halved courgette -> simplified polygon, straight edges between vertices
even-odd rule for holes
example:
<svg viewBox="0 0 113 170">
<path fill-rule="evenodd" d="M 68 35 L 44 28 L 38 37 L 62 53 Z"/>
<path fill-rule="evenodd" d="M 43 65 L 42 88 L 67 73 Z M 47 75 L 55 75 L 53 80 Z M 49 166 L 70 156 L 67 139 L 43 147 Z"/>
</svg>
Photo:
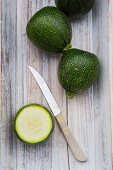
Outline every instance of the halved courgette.
<svg viewBox="0 0 113 170">
<path fill-rule="evenodd" d="M 44 107 L 40 105 L 36 104 L 30 104 L 25 106 L 18 111 L 14 121 L 15 132 L 16 132 L 18 138 L 23 141 L 30 144 L 36 144 L 45 141 L 50 135 L 51 134 L 54 127 L 54 124 L 53 117 L 47 108 Z"/>
</svg>

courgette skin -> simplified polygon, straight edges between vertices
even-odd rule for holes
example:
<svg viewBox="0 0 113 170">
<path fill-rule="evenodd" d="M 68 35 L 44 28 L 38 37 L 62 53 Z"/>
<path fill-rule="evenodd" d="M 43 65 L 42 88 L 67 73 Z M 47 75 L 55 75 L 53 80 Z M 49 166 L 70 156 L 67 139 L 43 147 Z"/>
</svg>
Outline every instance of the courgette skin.
<svg viewBox="0 0 113 170">
<path fill-rule="evenodd" d="M 78 17 L 82 16 L 86 14 L 93 8 L 95 0 L 55 0 L 57 7 L 68 16 L 71 17 Z"/>
<path fill-rule="evenodd" d="M 71 49 L 69 50 L 64 52 L 64 54 L 61 59 L 58 68 L 58 75 L 59 81 L 62 86 L 66 91 L 67 93 L 67 97 L 71 98 L 75 96 L 74 95 L 82 92 L 88 89 L 96 80 L 99 74 L 100 65 L 97 56 L 93 54 L 82 50 L 76 49 Z"/>
<path fill-rule="evenodd" d="M 43 8 L 33 15 L 29 21 L 26 28 L 27 34 L 30 40 L 37 46 L 43 50 L 48 53 L 61 53 L 65 47 L 66 48 L 70 44 L 72 36 L 72 30 L 70 22 L 67 16 L 57 8 L 56 7 L 48 6 Z"/>
<path fill-rule="evenodd" d="M 35 145 L 43 143 L 47 141 L 50 137 L 54 129 L 55 123 L 54 122 L 54 118 L 49 110 L 43 105 L 38 104 L 34 103 L 32 103 L 27 105 L 26 105 L 19 109 L 14 119 L 14 131 L 16 135 L 19 140 L 26 144 L 33 145 Z M 31 106 L 35 105 L 33 106 L 38 106 L 42 107 L 50 113 L 50 115 L 52 123 L 52 128 L 50 132 L 46 138 L 46 139 L 40 142 L 34 143 L 30 143 L 21 139 L 16 130 L 16 119 L 21 111 L 25 108 Z"/>
</svg>

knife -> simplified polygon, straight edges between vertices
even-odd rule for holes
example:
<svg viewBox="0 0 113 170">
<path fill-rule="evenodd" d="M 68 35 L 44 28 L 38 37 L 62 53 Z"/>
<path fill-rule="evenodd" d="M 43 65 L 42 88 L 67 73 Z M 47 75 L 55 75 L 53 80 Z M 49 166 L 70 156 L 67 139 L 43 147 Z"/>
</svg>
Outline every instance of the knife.
<svg viewBox="0 0 113 170">
<path fill-rule="evenodd" d="M 52 112 L 56 119 L 61 129 L 63 134 L 64 134 L 66 140 L 73 154 L 78 161 L 83 162 L 87 161 L 87 158 L 85 154 L 80 147 L 77 142 L 74 138 L 71 132 L 68 127 L 65 119 L 64 119 L 60 109 L 55 100 L 50 90 L 45 82 L 41 76 L 35 69 L 30 66 L 28 66 L 35 79 L 44 95 L 52 111 Z"/>
</svg>

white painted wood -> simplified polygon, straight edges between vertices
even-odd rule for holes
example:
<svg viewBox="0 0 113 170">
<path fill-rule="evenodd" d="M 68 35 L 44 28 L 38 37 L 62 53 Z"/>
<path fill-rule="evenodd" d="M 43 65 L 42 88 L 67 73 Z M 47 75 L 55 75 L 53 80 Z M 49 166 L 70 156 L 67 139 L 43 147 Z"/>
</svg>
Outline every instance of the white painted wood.
<svg viewBox="0 0 113 170">
<path fill-rule="evenodd" d="M 65 98 L 62 98 L 62 94 L 61 87 L 59 87 L 59 85 L 58 80 L 54 79 L 54 77 L 57 77 L 57 74 L 58 56 L 47 56 L 44 52 L 40 50 L 35 47 L 31 43 L 27 38 L 26 33 L 26 26 L 27 22 L 32 15 L 38 10 L 42 7 L 50 4 L 50 0 L 49 2 L 45 1 L 36 1 L 19 0 L 21 1 L 17 1 L 17 40 L 18 38 L 17 45 L 17 67 L 18 65 L 17 74 L 18 79 L 17 82 L 17 90 L 18 94 L 17 99 L 18 108 L 22 105 L 24 104 L 33 102 L 38 103 L 42 103 L 48 106 L 43 96 L 32 75 L 27 66 L 30 65 L 37 69 L 44 78 L 47 83 L 51 89 L 56 99 L 60 105 L 65 114 L 66 112 L 66 105 Z M 52 169 L 57 170 L 57 169 L 61 170 L 63 169 L 67 170 L 68 168 L 67 145 L 62 135 L 62 134 L 57 125 L 50 140 L 46 143 L 35 147 L 31 146 L 24 146 L 19 140 L 17 143 L 18 147 L 17 162 L 17 169 L 19 170 L 23 168 L 24 169 L 31 170 L 32 168 L 38 170 Z M 23 95 L 22 93 L 23 90 Z M 23 166 L 24 163 L 24 168 Z"/>
<path fill-rule="evenodd" d="M 111 131 L 112 137 L 112 170 L 113 168 L 113 1 L 111 0 L 109 2 L 109 69 L 110 85 L 110 101 L 111 99 L 110 103 L 111 119 L 111 127 L 112 133 Z"/>
<path fill-rule="evenodd" d="M 7 1 L 2 1 L 1 11 L 2 13 L 2 56 L 1 60 L 2 78 L 2 108 L 1 115 L 2 113 L 1 130 L 2 130 L 1 135 L 1 169 L 16 169 L 16 142 L 15 138 L 13 134 L 13 118 L 15 111 L 16 102 L 15 101 L 15 87 L 16 89 L 15 82 L 15 62 L 17 53 L 16 52 L 16 39 L 17 41 L 16 32 L 16 15 L 13 14 L 16 14 L 16 1 L 14 0 L 9 1 L 5 0 Z"/>
<path fill-rule="evenodd" d="M 81 146 L 87 154 L 88 156 L 88 162 L 81 164 L 76 161 L 70 151 L 69 154 L 70 170 L 91 170 L 96 170 L 95 167 L 95 146 L 94 127 L 94 115 L 93 96 L 93 89 L 92 87 L 85 93 L 77 96 L 72 100 L 68 100 L 68 124 L 71 130 L 73 131 L 74 135 L 77 139 Z M 92 51 L 92 12 L 80 20 L 75 21 L 74 20 L 72 24 L 74 33 L 73 36 L 73 46 L 84 50 Z"/>
<path fill-rule="evenodd" d="M 2 111 L 1 107 L 1 103 L 2 99 L 1 101 L 2 97 L 1 99 L 2 92 L 1 87 L 2 89 L 2 84 L 1 79 L 2 81 L 1 76 L 1 53 L 2 55 L 1 50 L 2 45 L 1 41 L 2 43 L 1 38 L 2 38 L 1 33 L 2 22 L 1 19 L 2 19 L 1 14 L 1 0 L 0 1 L 0 143 L 1 141 L 1 133 L 2 131 L 1 126 L 2 128 L 1 123 L 1 115 L 2 117 L 1 111 Z M 0 155 L 0 166 L 1 164 L 1 153 Z M 1 144 L 0 146 L 0 154 L 1 152 Z"/>
<path fill-rule="evenodd" d="M 2 98 L 2 106 L 0 124 L 0 150 L 1 154 L 0 159 L 0 169 L 3 170 L 50 170 L 112 170 L 112 159 L 111 155 L 113 151 L 111 147 L 111 139 L 113 142 L 113 72 L 113 4 L 112 0 L 107 1 L 105 0 L 97 0 L 93 11 L 80 20 L 72 20 L 73 34 L 73 38 L 72 43 L 74 47 L 79 48 L 93 52 L 98 55 L 101 65 L 100 77 L 93 87 L 92 87 L 85 93 L 75 97 L 73 100 L 66 100 L 65 92 L 60 85 L 57 78 L 57 68 L 60 56 L 56 55 L 51 55 L 49 56 L 34 46 L 28 39 L 26 35 L 26 26 L 27 22 L 32 15 L 43 6 L 50 5 L 54 5 L 54 0 L 0 0 L 0 10 L 2 14 L 0 29 L 0 37 L 1 41 L 0 48 L 2 56 L 0 60 L 2 87 L 2 94 L 0 95 Z M 48 108 L 48 106 L 40 90 L 27 67 L 29 65 L 30 65 L 37 69 L 44 78 L 54 95 L 59 105 L 62 109 L 63 114 L 66 119 L 67 116 L 68 125 L 83 149 L 87 154 L 89 158 L 88 163 L 80 163 L 76 161 L 67 145 L 63 136 L 57 124 L 55 124 L 55 129 L 50 139 L 44 144 L 37 146 L 29 146 L 24 144 L 17 139 L 13 131 L 13 120 L 16 113 L 19 108 L 26 104 L 34 102 L 45 104 Z"/>
<path fill-rule="evenodd" d="M 112 169 L 111 164 L 111 140 L 110 117 L 110 98 L 109 89 L 110 85 L 109 80 L 109 50 L 108 42 L 109 32 L 108 27 L 109 17 L 109 6 L 108 1 L 104 0 L 105 1 L 99 1 L 97 0 L 94 8 L 92 12 L 85 17 L 84 20 L 73 23 L 73 30 L 75 30 L 74 38 L 72 39 L 76 40 L 75 47 L 82 48 L 86 50 L 94 52 L 99 58 L 101 64 L 101 68 L 100 75 L 98 82 L 85 94 L 76 97 L 73 101 L 69 101 L 68 110 L 68 115 L 69 125 L 73 131 L 75 135 L 81 143 L 81 144 L 86 150 L 88 154 L 89 160 L 90 161 L 83 165 L 76 163 L 70 152 L 70 169 L 88 170 L 92 169 L 93 170 L 107 170 Z M 72 122 L 73 119 L 76 122 Z"/>
<path fill-rule="evenodd" d="M 93 39 L 93 49 L 94 51 L 98 56 L 100 60 L 101 68 L 100 75 L 97 86 L 95 87 L 94 92 L 94 102 L 95 122 L 95 143 L 96 163 L 96 169 L 112 169 L 111 162 L 111 136 L 110 117 L 110 95 L 109 90 L 110 86 L 109 73 L 109 36 L 110 38 L 109 29 L 109 2 L 105 0 L 97 2 L 96 9 L 93 13 L 94 13 L 93 22 L 93 27 L 94 35 L 95 35 Z M 97 102 L 96 100 L 97 97 Z M 101 165 L 100 163 L 101 160 Z"/>
</svg>

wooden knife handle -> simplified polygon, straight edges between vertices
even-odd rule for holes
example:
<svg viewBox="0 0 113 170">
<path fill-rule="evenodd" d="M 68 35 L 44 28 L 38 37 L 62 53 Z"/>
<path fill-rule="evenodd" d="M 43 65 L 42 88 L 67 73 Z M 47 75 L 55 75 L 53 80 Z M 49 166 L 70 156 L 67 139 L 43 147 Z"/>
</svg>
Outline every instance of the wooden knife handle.
<svg viewBox="0 0 113 170">
<path fill-rule="evenodd" d="M 62 131 L 69 146 L 73 154 L 76 158 L 78 161 L 82 162 L 87 161 L 87 158 L 83 151 L 81 149 L 77 142 L 72 135 L 72 134 L 67 125 L 65 120 L 64 119 L 62 114 L 61 113 L 57 115 L 56 118 L 59 125 Z"/>
</svg>

